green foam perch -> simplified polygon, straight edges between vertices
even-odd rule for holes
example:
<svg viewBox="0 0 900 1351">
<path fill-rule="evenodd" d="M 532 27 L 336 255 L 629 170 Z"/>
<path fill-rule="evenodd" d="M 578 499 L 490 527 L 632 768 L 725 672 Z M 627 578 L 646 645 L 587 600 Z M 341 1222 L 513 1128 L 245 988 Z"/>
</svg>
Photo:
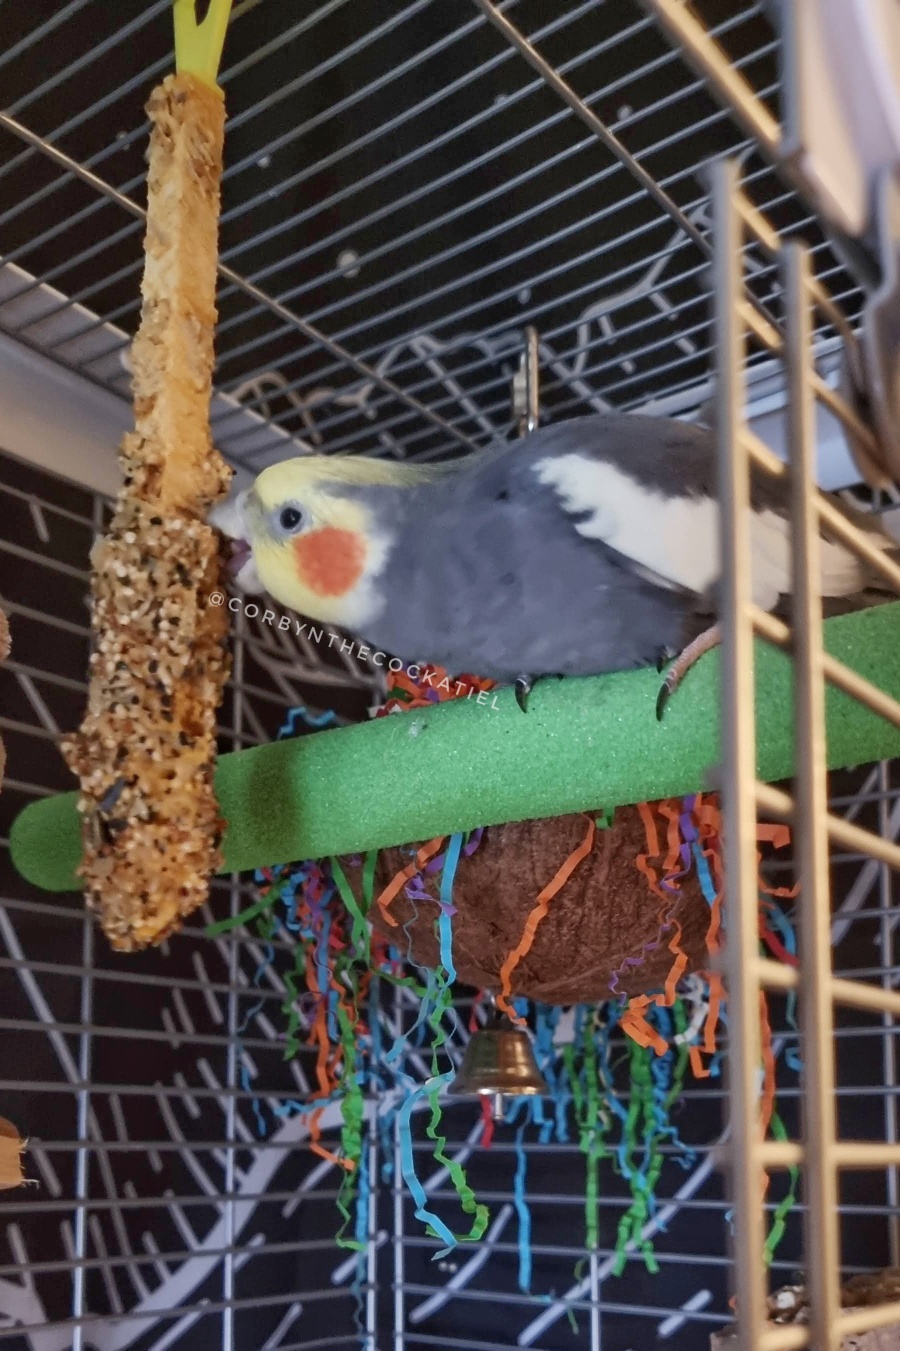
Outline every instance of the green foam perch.
<svg viewBox="0 0 900 1351">
<path fill-rule="evenodd" d="M 302 859 L 388 847 L 483 826 L 681 795 L 710 787 L 710 772 L 719 761 L 718 711 L 720 656 L 711 652 L 690 673 L 659 724 L 654 714 L 659 678 L 653 669 L 585 679 L 548 680 L 535 687 L 526 716 L 516 706 L 511 689 L 500 690 L 480 706 L 472 698 L 224 755 L 217 764 L 216 787 L 226 827 L 223 871 L 241 871 Z M 74 792 L 31 803 L 12 824 L 11 849 L 16 867 L 28 881 L 51 892 L 78 889 L 76 870 L 81 854 L 80 824 Z M 900 602 L 827 621 L 824 632 L 828 651 L 895 698 L 900 698 Z M 758 775 L 769 783 L 791 776 L 793 759 L 791 661 L 782 652 L 758 641 L 756 660 Z M 900 756 L 900 730 L 830 686 L 827 693 L 827 761 L 833 769 Z"/>
</svg>

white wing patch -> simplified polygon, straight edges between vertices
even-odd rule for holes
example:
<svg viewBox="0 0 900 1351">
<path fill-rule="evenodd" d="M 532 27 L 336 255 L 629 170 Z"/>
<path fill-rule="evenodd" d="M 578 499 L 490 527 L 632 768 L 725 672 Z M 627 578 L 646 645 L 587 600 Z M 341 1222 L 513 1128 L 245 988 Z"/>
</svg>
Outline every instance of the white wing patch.
<svg viewBox="0 0 900 1351">
<path fill-rule="evenodd" d="M 669 498 L 651 491 L 609 463 L 573 453 L 540 461 L 535 466 L 539 481 L 556 489 L 566 512 L 592 514 L 575 528 L 586 538 L 598 539 L 666 582 L 702 594 L 715 582 L 718 572 L 718 505 L 710 498 Z"/>
<path fill-rule="evenodd" d="M 638 570 L 665 586 L 684 588 L 699 595 L 706 594 L 718 579 L 720 563 L 720 513 L 718 503 L 710 497 L 669 497 L 648 488 L 612 464 L 573 453 L 536 462 L 535 471 L 540 482 L 555 489 L 566 512 L 591 514 L 575 527 L 584 537 L 598 539 L 632 561 Z M 751 532 L 754 601 L 767 611 L 775 607 L 780 595 L 791 592 L 790 522 L 773 511 L 753 512 Z M 821 591 L 824 596 L 844 596 L 859 591 L 864 585 L 864 572 L 858 560 L 842 546 L 821 541 Z"/>
</svg>

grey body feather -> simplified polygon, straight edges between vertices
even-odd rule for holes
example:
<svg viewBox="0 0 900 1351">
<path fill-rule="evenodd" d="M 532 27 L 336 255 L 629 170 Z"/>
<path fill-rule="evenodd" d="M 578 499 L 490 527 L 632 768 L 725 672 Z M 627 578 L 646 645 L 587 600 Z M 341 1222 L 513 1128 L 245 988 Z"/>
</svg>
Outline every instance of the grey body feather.
<svg viewBox="0 0 900 1351">
<path fill-rule="evenodd" d="M 653 664 L 663 646 L 678 650 L 691 635 L 692 599 L 653 585 L 629 569 L 601 545 L 583 539 L 570 529 L 560 529 L 560 509 L 547 489 L 498 500 L 488 519 L 479 500 L 479 486 L 468 479 L 457 486 L 452 499 L 409 504 L 409 514 L 384 572 L 384 593 L 401 599 L 368 628 L 366 637 L 384 649 L 408 660 L 425 659 L 458 674 L 463 671 L 506 682 L 522 674 L 590 674 Z"/>
<path fill-rule="evenodd" d="M 522 674 L 594 674 L 654 664 L 663 648 L 679 650 L 715 618 L 715 587 L 704 595 L 654 576 L 625 553 L 577 532 L 583 516 L 566 509 L 555 488 L 540 481 L 534 466 L 550 458 L 576 455 L 613 464 L 649 494 L 700 501 L 716 498 L 715 438 L 706 427 L 632 415 L 599 415 L 549 426 L 520 441 L 493 448 L 460 462 L 456 474 L 405 490 L 369 486 L 352 490 L 363 495 L 394 542 L 378 585 L 391 602 L 366 629 L 364 639 L 405 660 L 428 660 L 454 673 L 469 672 L 506 682 Z M 751 495 L 754 512 L 788 514 L 787 484 L 755 474 Z M 835 600 L 833 609 L 853 609 L 872 600 L 855 594 Z M 641 518 L 627 524 L 640 533 Z"/>
</svg>

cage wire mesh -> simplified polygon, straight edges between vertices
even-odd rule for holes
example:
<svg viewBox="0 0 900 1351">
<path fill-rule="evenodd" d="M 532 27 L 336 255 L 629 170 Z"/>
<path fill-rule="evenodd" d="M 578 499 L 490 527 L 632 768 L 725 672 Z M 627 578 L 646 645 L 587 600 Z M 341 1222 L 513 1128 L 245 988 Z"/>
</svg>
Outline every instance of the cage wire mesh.
<svg viewBox="0 0 900 1351">
<path fill-rule="evenodd" d="M 234 5 L 223 81 L 230 113 L 224 186 L 215 439 L 235 465 L 254 473 L 298 442 L 323 450 L 422 459 L 446 456 L 516 432 L 521 415 L 510 396 L 530 325 L 537 331 L 542 421 L 612 408 L 697 415 L 714 395 L 713 229 L 708 164 L 726 153 L 739 165 L 742 190 L 780 240 L 805 239 L 814 271 L 850 322 L 862 297 L 817 223 L 649 10 L 628 0 L 570 0 L 551 14 L 535 0 L 476 7 L 450 0 L 293 6 L 250 0 Z M 415 1219 L 392 1139 L 393 1177 L 381 1175 L 373 1115 L 368 1122 L 372 1203 L 365 1268 L 334 1246 L 338 1169 L 310 1152 L 304 1118 L 272 1109 L 306 1097 L 316 1077 L 311 1051 L 284 1061 L 282 1011 L 295 940 L 283 923 L 264 943 L 245 929 L 209 937 L 207 921 L 239 913 L 255 894 L 247 879 L 217 880 L 209 909 L 159 952 L 112 958 L 76 897 L 45 897 L 15 875 L 3 845 L 3 1110 L 29 1134 L 28 1169 L 38 1186 L 4 1196 L 0 1340 L 15 1351 L 199 1348 L 428 1347 L 639 1348 L 658 1342 L 699 1349 L 730 1316 L 732 1210 L 718 1166 L 723 1127 L 721 1075 L 683 1090 L 676 1126 L 693 1159 L 666 1148 L 657 1209 L 645 1220 L 660 1272 L 651 1275 L 636 1247 L 615 1276 L 615 1227 L 628 1202 L 621 1177 L 602 1166 L 597 1249 L 584 1248 L 584 1160 L 575 1140 L 528 1145 L 528 1218 L 518 1179 L 517 1128 L 499 1123 L 489 1151 L 471 1106 L 447 1108 L 447 1139 L 493 1217 L 482 1241 L 441 1258 Z M 91 0 L 2 7 L 4 112 L 0 117 L 0 330 L 128 402 L 128 344 L 139 316 L 146 93 L 171 64 L 169 0 L 125 11 Z M 79 721 L 86 689 L 88 551 L 108 509 L 100 498 L 4 456 L 0 462 L 0 595 L 14 627 L 14 656 L 0 668 L 7 775 L 0 801 L 2 835 L 26 801 L 70 786 L 55 743 Z M 359 721 L 384 693 L 377 670 L 294 634 L 241 619 L 220 730 L 223 750 L 272 740 L 291 706 Z M 834 970 L 896 990 L 896 899 L 889 861 L 843 843 L 832 850 Z M 841 1009 L 836 1025 L 838 1117 L 842 1136 L 897 1141 L 897 1087 L 892 1013 Z M 896 1168 L 843 1177 L 839 1198 L 845 1274 L 900 1263 L 900 1193 Z M 692 11 L 769 114 L 780 116 L 779 42 L 768 5 L 701 2 Z M 900 832 L 900 780 L 886 763 L 830 776 L 831 812 L 893 843 Z M 771 996 L 780 1103 L 789 1137 L 800 1138 L 797 1033 L 791 991 Z M 752 237 L 743 242 L 743 279 L 758 307 L 780 324 L 786 313 L 778 257 Z M 772 1266 L 775 1285 L 803 1277 L 801 1193 Z M 417 1117 L 412 1130 L 427 1195 L 450 1205 L 454 1194 Z M 386 1036 L 415 1021 L 415 1002 L 402 990 L 384 990 L 380 1005 Z M 782 379 L 772 353 L 754 348 L 745 364 L 750 397 Z M 835 368 L 838 330 L 819 312 L 811 335 L 823 374 Z M 471 998 L 459 991 L 451 1054 L 458 1059 L 470 1033 Z M 530 64 L 495 24 L 505 15 L 539 54 Z M 531 1295 L 519 1289 L 522 1226 L 530 1222 Z M 786 1195 L 786 1175 L 776 1172 L 764 1204 L 770 1216 Z M 426 1047 L 408 1050 L 410 1076 L 426 1076 Z M 592 115 L 616 138 L 616 151 L 599 139 Z M 564 103 L 552 78 L 563 77 L 574 97 Z"/>
</svg>

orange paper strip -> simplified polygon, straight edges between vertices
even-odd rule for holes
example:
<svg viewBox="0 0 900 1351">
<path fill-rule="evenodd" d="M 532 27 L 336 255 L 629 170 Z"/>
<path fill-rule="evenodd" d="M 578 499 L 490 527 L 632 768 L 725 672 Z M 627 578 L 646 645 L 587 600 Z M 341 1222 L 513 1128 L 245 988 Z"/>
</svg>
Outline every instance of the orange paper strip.
<svg viewBox="0 0 900 1351">
<path fill-rule="evenodd" d="M 497 1005 L 516 1025 L 522 1025 L 524 1020 L 518 1017 L 509 1002 L 511 991 L 511 976 L 514 969 L 532 947 L 538 926 L 548 913 L 550 902 L 562 888 L 580 862 L 591 852 L 596 832 L 595 822 L 591 817 L 584 840 L 566 859 L 548 885 L 541 891 L 533 908 L 527 917 L 520 943 L 507 956 L 500 970 L 501 991 L 497 999 Z"/>
</svg>

